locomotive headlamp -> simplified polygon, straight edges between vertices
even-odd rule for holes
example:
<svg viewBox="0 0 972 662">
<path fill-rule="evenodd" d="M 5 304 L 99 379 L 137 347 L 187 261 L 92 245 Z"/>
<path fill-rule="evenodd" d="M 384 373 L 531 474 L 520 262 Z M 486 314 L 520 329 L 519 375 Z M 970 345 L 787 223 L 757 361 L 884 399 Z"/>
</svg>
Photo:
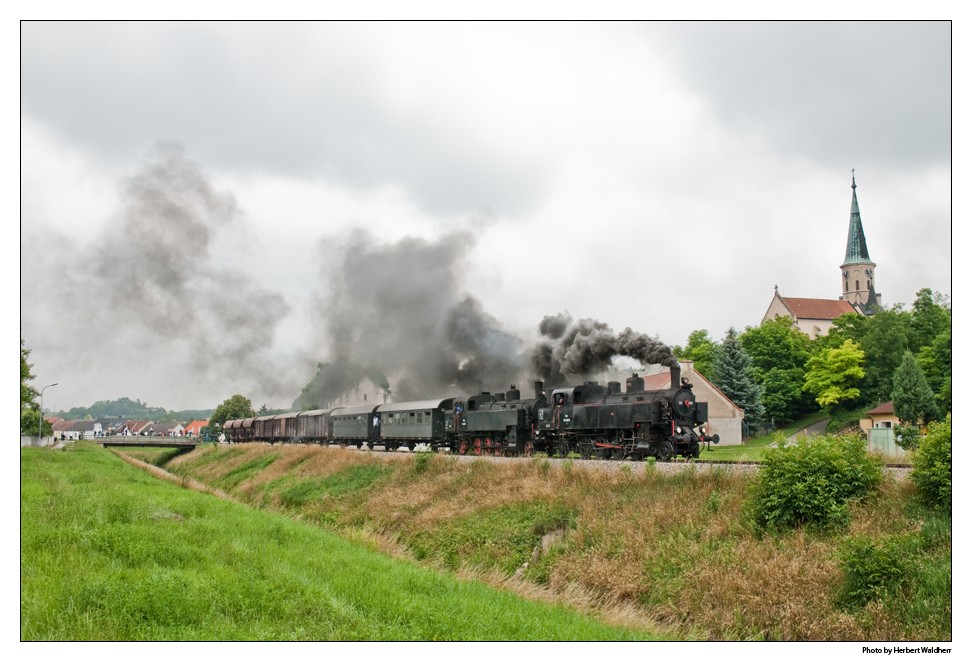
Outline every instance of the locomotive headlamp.
<svg viewBox="0 0 972 662">
<path fill-rule="evenodd" d="M 682 429 L 679 425 L 679 427 L 676 427 L 676 432 L 677 434 L 681 434 L 682 433 Z"/>
</svg>

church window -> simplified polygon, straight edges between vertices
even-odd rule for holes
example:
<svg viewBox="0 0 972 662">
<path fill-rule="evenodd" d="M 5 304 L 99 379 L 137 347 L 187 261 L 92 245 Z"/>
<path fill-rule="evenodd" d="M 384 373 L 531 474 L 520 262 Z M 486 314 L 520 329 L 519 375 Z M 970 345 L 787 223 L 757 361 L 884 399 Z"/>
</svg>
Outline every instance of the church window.
<svg viewBox="0 0 972 662">
<path fill-rule="evenodd" d="M 855 280 L 855 290 L 859 290 L 860 289 L 859 284 L 859 280 Z"/>
<path fill-rule="evenodd" d="M 867 282 L 867 289 L 870 289 L 871 287 L 871 282 L 869 279 Z"/>
</svg>

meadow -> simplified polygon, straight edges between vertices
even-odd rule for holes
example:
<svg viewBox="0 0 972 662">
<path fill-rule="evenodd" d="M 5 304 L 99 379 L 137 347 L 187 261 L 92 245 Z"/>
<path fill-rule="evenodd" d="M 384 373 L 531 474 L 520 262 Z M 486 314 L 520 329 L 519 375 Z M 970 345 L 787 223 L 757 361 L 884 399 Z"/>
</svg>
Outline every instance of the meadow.
<svg viewBox="0 0 972 662">
<path fill-rule="evenodd" d="M 328 448 L 253 444 L 202 448 L 169 461 L 167 469 L 225 491 L 246 504 L 309 523 L 363 545 L 462 578 L 473 578 L 537 601 L 565 604 L 612 624 L 661 628 L 664 638 L 707 640 L 862 641 L 950 640 L 951 636 L 951 517 L 922 507 L 910 482 L 884 477 L 872 497 L 851 503 L 846 526 L 838 530 L 797 529 L 771 534 L 753 527 L 745 512 L 753 474 L 691 466 L 674 474 L 644 463 L 606 463 L 603 469 L 590 470 L 570 460 L 489 461 L 427 453 L 389 454 Z"/>
<path fill-rule="evenodd" d="M 79 442 L 62 449 L 21 449 L 21 638 L 25 641 L 195 641 L 290 640 L 345 641 L 452 641 L 643 640 L 659 637 L 647 628 L 613 627 L 565 606 L 524 599 L 511 592 L 379 552 L 372 546 L 350 541 L 290 513 L 264 511 L 162 481 L 89 442 Z M 275 457 L 247 449 L 201 452 L 193 461 L 225 468 L 217 482 L 234 491 L 273 466 Z M 371 469 L 347 480 L 327 480 L 321 488 L 348 495 L 361 482 L 375 481 Z M 163 452 L 143 454 L 147 459 L 164 462 L 172 457 Z M 303 499 L 299 490 L 290 493 L 294 505 Z"/>
</svg>

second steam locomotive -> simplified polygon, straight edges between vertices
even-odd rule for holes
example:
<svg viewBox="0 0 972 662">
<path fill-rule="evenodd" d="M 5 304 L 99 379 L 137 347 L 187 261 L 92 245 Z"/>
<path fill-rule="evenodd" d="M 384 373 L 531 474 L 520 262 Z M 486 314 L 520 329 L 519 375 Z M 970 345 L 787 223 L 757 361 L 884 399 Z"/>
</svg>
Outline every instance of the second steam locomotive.
<svg viewBox="0 0 972 662">
<path fill-rule="evenodd" d="M 703 442 L 719 443 L 718 435 L 707 435 L 708 403 L 695 401 L 692 384 L 682 377 L 679 365 L 671 366 L 668 388 L 646 389 L 644 377 L 628 377 L 623 392 L 619 382 L 609 382 L 605 387 L 594 382 L 544 392 L 542 382 L 536 382 L 533 396 L 524 398 L 514 386 L 504 393 L 483 393 L 462 397 L 305 411 L 226 421 L 223 427 L 227 442 L 247 442 L 336 444 L 395 450 L 424 444 L 433 449 L 473 455 L 531 455 L 537 451 L 563 458 L 574 452 L 584 459 L 595 458 L 641 460 L 650 457 L 666 462 L 677 456 L 698 458 Z"/>
</svg>

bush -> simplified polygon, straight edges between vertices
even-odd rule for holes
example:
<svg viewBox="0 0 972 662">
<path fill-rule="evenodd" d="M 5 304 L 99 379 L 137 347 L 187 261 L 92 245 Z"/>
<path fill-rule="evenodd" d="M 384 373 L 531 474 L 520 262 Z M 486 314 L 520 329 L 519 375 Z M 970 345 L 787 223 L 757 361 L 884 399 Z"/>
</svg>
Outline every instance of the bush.
<svg viewBox="0 0 972 662">
<path fill-rule="evenodd" d="M 819 437 L 802 437 L 792 444 L 780 445 L 767 451 L 764 462 L 751 488 L 746 505 L 747 516 L 757 527 L 774 531 L 794 528 L 803 525 L 821 529 L 834 529 L 844 527 L 849 522 L 849 504 L 852 500 L 864 498 L 874 492 L 883 475 L 880 460 L 867 455 L 864 440 L 852 436 L 828 436 Z"/>
<path fill-rule="evenodd" d="M 918 447 L 921 440 L 921 436 L 920 429 L 915 425 L 906 424 L 904 425 L 895 425 L 894 430 L 897 440 L 897 445 L 905 450 L 913 450 Z"/>
<path fill-rule="evenodd" d="M 952 459 L 951 414 L 944 421 L 930 424 L 928 434 L 920 443 L 914 457 L 914 467 L 911 474 L 911 478 L 917 489 L 920 498 L 931 506 L 951 512 L 951 481 Z"/>
<path fill-rule="evenodd" d="M 888 597 L 895 591 L 903 576 L 905 563 L 899 550 L 893 545 L 879 545 L 867 538 L 851 538 L 842 554 L 841 564 L 844 572 L 844 578 L 837 601 L 838 606 L 845 609 L 861 608 L 873 600 Z"/>
</svg>

